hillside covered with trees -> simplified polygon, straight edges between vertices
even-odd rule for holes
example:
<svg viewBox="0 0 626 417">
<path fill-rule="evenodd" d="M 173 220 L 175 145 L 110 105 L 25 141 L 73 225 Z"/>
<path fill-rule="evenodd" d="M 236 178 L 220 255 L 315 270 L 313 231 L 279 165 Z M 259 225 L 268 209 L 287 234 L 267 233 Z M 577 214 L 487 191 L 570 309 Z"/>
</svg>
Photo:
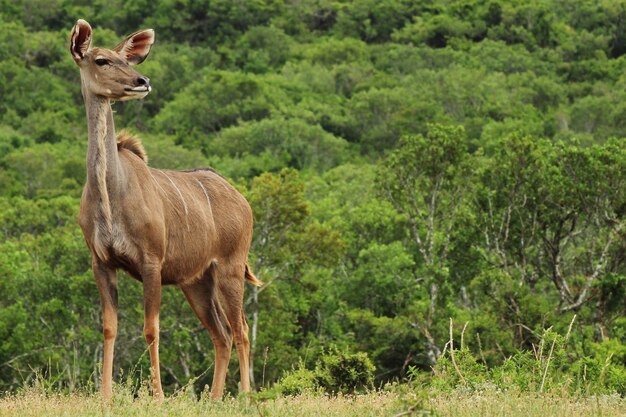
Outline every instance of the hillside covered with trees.
<svg viewBox="0 0 626 417">
<path fill-rule="evenodd" d="M 427 375 L 435 364 L 445 370 L 451 323 L 458 337 L 463 329 L 465 354 L 486 370 L 530 358 L 558 338 L 562 351 L 554 360 L 563 378 L 622 394 L 626 393 L 626 1 L 498 0 L 301 0 L 125 0 L 0 0 L 0 391 L 13 391 L 43 375 L 53 385 L 66 390 L 98 384 L 102 350 L 100 304 L 87 248 L 76 219 L 85 173 L 87 130 L 79 73 L 68 51 L 69 31 L 79 17 L 92 23 L 96 46 L 114 47 L 127 33 L 153 27 L 157 38 L 149 58 L 137 69 L 151 80 L 153 91 L 144 100 L 114 104 L 117 129 L 128 128 L 142 138 L 152 167 L 178 169 L 213 166 L 244 193 L 253 207 L 256 225 L 250 262 L 263 287 L 246 289 L 246 312 L 250 323 L 255 387 L 269 387 L 298 366 L 313 368 L 325 352 L 365 352 L 374 364 L 374 385 Z M 213 355 L 211 341 L 176 287 L 164 289 L 160 344 L 163 384 L 168 393 L 194 379 L 198 390 L 210 383 Z M 149 374 L 149 361 L 143 336 L 142 287 L 125 276 L 119 282 L 120 316 L 116 347 L 115 380 Z M 231 362 L 228 390 L 236 393 L 237 367 Z"/>
</svg>

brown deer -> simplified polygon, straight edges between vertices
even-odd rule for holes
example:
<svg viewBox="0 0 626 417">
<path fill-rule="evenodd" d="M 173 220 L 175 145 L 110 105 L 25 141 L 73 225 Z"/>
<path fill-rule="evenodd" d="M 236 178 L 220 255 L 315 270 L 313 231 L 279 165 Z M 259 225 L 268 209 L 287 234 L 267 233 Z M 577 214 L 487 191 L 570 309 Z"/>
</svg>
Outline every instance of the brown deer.
<svg viewBox="0 0 626 417">
<path fill-rule="evenodd" d="M 87 178 L 80 204 L 79 223 L 92 256 L 92 268 L 101 299 L 103 324 L 104 348 L 101 390 L 104 400 L 112 397 L 112 369 L 114 346 L 117 330 L 117 269 L 122 269 L 144 284 L 144 335 L 149 348 L 154 398 L 162 398 L 159 358 L 159 314 L 162 285 L 173 284 L 180 287 L 195 313 L 209 333 L 215 348 L 215 365 L 211 398 L 221 399 L 234 339 L 240 365 L 241 391 L 250 391 L 248 327 L 243 310 L 244 279 L 255 285 L 261 285 L 247 265 L 253 222 L 251 209 L 246 199 L 222 177 L 212 170 L 172 171 L 149 168 L 140 139 L 126 133 L 116 136 L 110 100 L 142 99 L 151 91 L 150 81 L 130 67 L 144 61 L 156 37 L 151 29 L 133 33 L 111 50 L 91 47 L 92 29 L 86 21 L 78 20 L 71 33 L 70 52 L 80 71 L 82 92 L 86 108 L 88 129 Z"/>
</svg>

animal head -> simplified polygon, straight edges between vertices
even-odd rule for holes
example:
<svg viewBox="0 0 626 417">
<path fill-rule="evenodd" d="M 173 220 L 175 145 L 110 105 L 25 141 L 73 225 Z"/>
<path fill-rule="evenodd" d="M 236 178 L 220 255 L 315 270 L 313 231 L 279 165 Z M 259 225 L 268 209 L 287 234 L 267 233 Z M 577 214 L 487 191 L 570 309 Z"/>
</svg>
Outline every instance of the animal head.
<svg viewBox="0 0 626 417">
<path fill-rule="evenodd" d="M 145 97 L 151 90 L 149 78 L 143 76 L 131 67 L 143 62 L 148 55 L 155 38 L 154 30 L 149 29 L 136 32 L 128 36 L 113 49 L 97 48 L 91 48 L 92 28 L 86 20 L 79 19 L 72 30 L 70 38 L 70 52 L 74 60 L 80 69 L 82 84 L 84 93 L 90 93 L 114 100 L 122 100 L 139 99 Z"/>
</svg>

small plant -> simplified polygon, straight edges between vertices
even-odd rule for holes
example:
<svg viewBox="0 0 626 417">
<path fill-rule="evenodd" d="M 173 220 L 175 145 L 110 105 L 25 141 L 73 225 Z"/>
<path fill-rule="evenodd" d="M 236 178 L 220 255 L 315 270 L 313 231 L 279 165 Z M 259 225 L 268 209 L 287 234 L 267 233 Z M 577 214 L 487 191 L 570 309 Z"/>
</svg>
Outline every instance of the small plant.
<svg viewBox="0 0 626 417">
<path fill-rule="evenodd" d="M 314 391 L 318 389 L 319 385 L 317 382 L 317 376 L 315 372 L 306 368 L 301 361 L 298 368 L 286 373 L 277 385 L 281 394 L 294 396 L 302 394 L 308 391 Z"/>
<path fill-rule="evenodd" d="M 375 368 L 367 354 L 362 352 L 354 353 L 349 353 L 336 350 L 332 350 L 321 357 L 317 362 L 314 370 L 307 369 L 301 361 L 298 368 L 286 373 L 274 388 L 284 395 L 298 395 L 308 391 L 322 390 L 329 394 L 351 394 L 364 391 L 373 388 L 373 375 Z"/>
<path fill-rule="evenodd" d="M 326 392 L 334 394 L 351 394 L 373 388 L 373 375 L 375 368 L 367 354 L 362 352 L 351 354 L 345 352 L 335 351 L 322 356 L 316 367 L 316 378 L 318 383 Z"/>
<path fill-rule="evenodd" d="M 441 391 L 449 391 L 460 387 L 471 390 L 478 390 L 490 386 L 502 391 L 517 390 L 521 392 L 568 392 L 588 395 L 617 393 L 622 396 L 626 395 L 626 369 L 623 364 L 624 350 L 620 342 L 610 340 L 593 344 L 591 352 L 584 356 L 567 349 L 575 315 L 565 336 L 561 335 L 550 328 L 544 330 L 542 335 L 533 346 L 533 350 L 519 351 L 503 360 L 499 365 L 490 367 L 478 361 L 478 356 L 465 347 L 454 351 L 452 333 L 443 355 L 437 361 L 430 378 L 424 378 L 416 368 L 411 368 L 407 374 L 413 385 L 420 388 L 426 386 Z"/>
<path fill-rule="evenodd" d="M 442 389 L 450 389 L 460 385 L 466 385 L 471 387 L 479 385 L 487 381 L 488 377 L 488 371 L 485 365 L 479 363 L 469 349 L 464 348 L 455 352 L 455 361 L 464 378 L 462 382 L 459 375 L 455 370 L 454 365 L 449 355 L 442 356 L 438 359 L 434 369 L 434 374 L 431 382 L 433 386 Z"/>
</svg>

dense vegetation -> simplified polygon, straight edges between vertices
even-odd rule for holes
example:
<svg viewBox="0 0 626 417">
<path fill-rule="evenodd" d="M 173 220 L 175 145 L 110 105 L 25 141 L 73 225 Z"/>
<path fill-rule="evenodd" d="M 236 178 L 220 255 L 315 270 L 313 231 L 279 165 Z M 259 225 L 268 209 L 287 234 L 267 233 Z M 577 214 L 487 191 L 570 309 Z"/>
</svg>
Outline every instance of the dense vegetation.
<svg viewBox="0 0 626 417">
<path fill-rule="evenodd" d="M 142 102 L 115 103 L 117 127 L 129 127 L 142 136 L 152 166 L 176 169 L 212 165 L 239 186 L 254 207 L 256 224 L 251 263 L 266 286 L 247 291 L 246 307 L 253 334 L 253 361 L 256 387 L 270 386 L 286 373 L 291 381 L 334 359 L 327 352 L 366 352 L 376 368 L 373 385 L 396 379 L 418 380 L 437 363 L 433 384 L 491 381 L 539 386 L 545 367 L 558 370 L 551 382 L 569 381 L 568 388 L 626 392 L 626 1 L 492 0 L 411 1 L 407 0 L 255 0 L 235 2 L 228 0 L 156 1 L 0 0 L 0 391 L 13 390 L 42 376 L 56 387 L 71 389 L 98 383 L 101 357 L 100 303 L 90 269 L 89 254 L 77 224 L 77 210 L 85 174 L 86 124 L 78 71 L 67 50 L 68 31 L 79 17 L 93 25 L 96 45 L 113 47 L 123 35 L 151 26 L 158 40 L 140 71 L 150 78 L 155 90 Z M 210 382 L 213 355 L 210 340 L 175 287 L 163 292 L 161 357 L 164 385 L 169 392 L 193 379 L 199 389 Z M 116 348 L 115 379 L 147 375 L 149 363 L 142 334 L 141 285 L 131 279 L 120 279 L 120 330 Z M 458 338 L 463 328 L 464 343 L 456 358 L 462 378 L 453 369 L 449 355 L 450 317 Z M 230 390 L 236 391 L 236 367 L 231 365 Z"/>
</svg>

